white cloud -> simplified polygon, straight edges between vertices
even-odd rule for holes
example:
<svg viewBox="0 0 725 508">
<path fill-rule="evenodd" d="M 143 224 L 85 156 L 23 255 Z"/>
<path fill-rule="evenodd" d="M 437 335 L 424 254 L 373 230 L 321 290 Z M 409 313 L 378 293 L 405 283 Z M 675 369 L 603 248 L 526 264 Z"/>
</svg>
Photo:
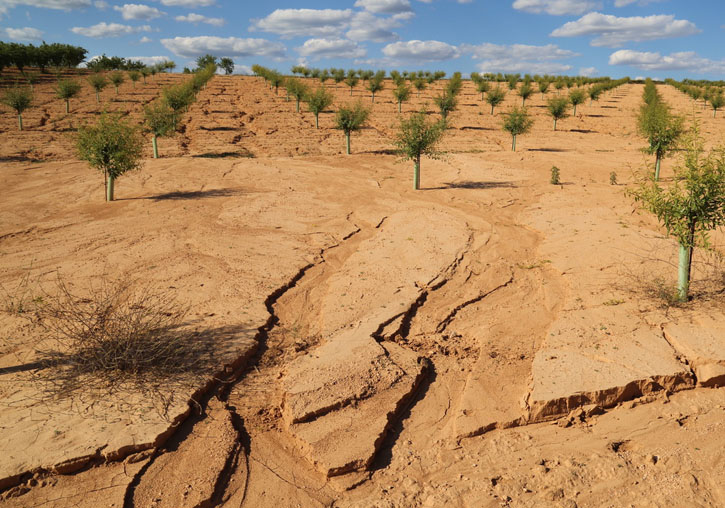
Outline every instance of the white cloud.
<svg viewBox="0 0 725 508">
<path fill-rule="evenodd" d="M 401 37 L 391 30 L 402 25 L 399 21 L 401 18 L 397 17 L 379 18 L 367 12 L 362 12 L 355 15 L 350 25 L 350 30 L 345 33 L 348 39 L 358 41 L 388 42 L 397 40 Z"/>
<path fill-rule="evenodd" d="M 432 40 L 426 41 L 412 40 L 403 42 L 397 42 L 383 46 L 382 53 L 389 59 L 394 60 L 423 63 L 428 62 L 447 60 L 459 57 L 461 52 L 456 47 L 443 42 Z"/>
<path fill-rule="evenodd" d="M 172 39 L 162 39 L 161 43 L 168 49 L 178 56 L 193 58 L 209 53 L 220 56 L 235 57 L 264 56 L 274 58 L 281 58 L 285 56 L 285 47 L 282 43 L 260 39 L 229 37 L 225 38 L 210 36 L 199 36 L 197 37 L 176 37 Z"/>
<path fill-rule="evenodd" d="M 89 27 L 74 27 L 70 29 L 73 33 L 95 38 L 102 38 L 117 37 L 134 33 L 143 32 L 150 32 L 152 28 L 148 25 L 145 25 L 136 27 L 115 23 L 110 23 L 102 22 Z"/>
<path fill-rule="evenodd" d="M 602 4 L 598 1 L 588 0 L 515 0 L 513 4 L 514 9 L 537 14 L 544 13 L 552 15 L 580 15 L 595 9 L 601 8 Z"/>
<path fill-rule="evenodd" d="M 209 24 L 215 26 L 223 26 L 226 21 L 222 18 L 218 18 L 208 17 L 195 13 L 191 13 L 185 16 L 179 16 L 175 17 L 175 20 L 180 22 L 201 23 Z"/>
<path fill-rule="evenodd" d="M 165 13 L 154 7 L 140 4 L 124 4 L 122 7 L 116 6 L 112 7 L 116 11 L 121 12 L 124 20 L 149 20 L 160 17 L 165 14 Z"/>
<path fill-rule="evenodd" d="M 302 46 L 294 49 L 302 56 L 311 58 L 312 60 L 323 58 L 363 58 L 366 54 L 366 50 L 355 42 L 350 40 L 337 38 L 333 39 L 316 38 L 307 40 Z"/>
<path fill-rule="evenodd" d="M 625 65 L 648 71 L 656 71 L 685 70 L 696 71 L 700 74 L 720 74 L 725 73 L 725 60 L 713 60 L 701 57 L 697 53 L 692 51 L 671 53 L 670 55 L 662 55 L 657 52 L 642 52 L 627 49 L 614 52 L 609 56 L 609 65 Z"/>
<path fill-rule="evenodd" d="M 44 8 L 69 11 L 69 10 L 86 8 L 91 6 L 91 0 L 0 0 L 0 15 L 6 15 L 10 9 L 19 6 L 24 6 L 40 8 Z"/>
<path fill-rule="evenodd" d="M 464 45 L 460 47 L 461 51 L 471 54 L 474 59 L 483 60 L 477 67 L 481 72 L 513 72 L 536 73 L 562 73 L 570 70 L 572 66 L 557 61 L 575 57 L 579 55 L 572 51 L 560 48 L 552 44 L 541 46 L 514 44 L 515 45 L 500 45 L 488 43 L 478 45 Z"/>
<path fill-rule="evenodd" d="M 407 12 L 411 12 L 412 11 L 409 0 L 357 0 L 354 5 L 356 7 L 360 7 L 370 12 L 378 14 L 395 14 Z"/>
<path fill-rule="evenodd" d="M 29 27 L 25 27 L 23 28 L 8 28 L 3 30 L 6 34 L 9 39 L 24 42 L 39 40 L 41 40 L 44 32 L 38 29 Z"/>
<path fill-rule="evenodd" d="M 194 8 L 211 6 L 215 4 L 215 0 L 160 0 L 164 6 L 177 7 Z"/>
<path fill-rule="evenodd" d="M 137 61 L 141 61 L 145 65 L 149 66 L 172 60 L 167 56 L 132 56 L 127 58 L 128 60 Z"/>
<path fill-rule="evenodd" d="M 144 36 L 138 41 L 143 44 L 144 43 L 148 43 L 152 42 L 152 39 L 148 37 Z"/>
<path fill-rule="evenodd" d="M 591 77 L 595 76 L 599 73 L 597 69 L 594 67 L 585 67 L 579 69 L 579 74 L 580 76 Z"/>
<path fill-rule="evenodd" d="M 643 17 L 619 17 L 593 12 L 585 15 L 579 19 L 565 24 L 551 33 L 552 37 L 572 37 L 590 35 L 596 36 L 591 42 L 592 46 L 618 47 L 629 41 L 637 42 L 650 40 L 688 36 L 701 32 L 692 22 L 685 20 L 676 20 L 673 15 L 654 15 Z"/>
<path fill-rule="evenodd" d="M 343 10 L 325 9 L 321 10 L 311 9 L 277 9 L 265 18 L 253 20 L 250 30 L 257 30 L 275 33 L 287 38 L 299 36 L 324 37 L 337 36 L 348 27 L 353 17 L 353 11 L 349 9 Z"/>
<path fill-rule="evenodd" d="M 109 6 L 109 4 L 104 0 L 97 0 L 93 2 L 93 5 L 97 8 L 101 10 L 106 10 Z"/>
<path fill-rule="evenodd" d="M 631 4 L 635 3 L 639 6 L 644 6 L 651 3 L 660 2 L 664 0 L 615 0 L 614 4 L 616 8 L 617 7 L 624 7 Z"/>
</svg>

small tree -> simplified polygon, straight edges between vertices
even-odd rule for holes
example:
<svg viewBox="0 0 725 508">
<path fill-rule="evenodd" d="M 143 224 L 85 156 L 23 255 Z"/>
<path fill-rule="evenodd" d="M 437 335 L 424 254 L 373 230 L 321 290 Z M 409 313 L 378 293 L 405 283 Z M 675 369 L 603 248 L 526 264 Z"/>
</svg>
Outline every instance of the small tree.
<svg viewBox="0 0 725 508">
<path fill-rule="evenodd" d="M 231 58 L 227 57 L 222 57 L 219 63 L 219 67 L 224 70 L 225 74 L 228 75 L 232 74 L 234 71 L 235 66 L 234 62 Z"/>
<path fill-rule="evenodd" d="M 671 114 L 668 106 L 664 102 L 656 101 L 649 104 L 642 104 L 638 118 L 638 127 L 640 134 L 647 138 L 649 146 L 644 149 L 645 153 L 656 156 L 655 169 L 655 181 L 659 180 L 661 160 L 674 150 L 680 138 L 684 132 L 683 119 Z"/>
<path fill-rule="evenodd" d="M 307 94 L 304 100 L 307 102 L 309 111 L 313 113 L 315 117 L 315 124 L 316 128 L 319 128 L 319 114 L 332 105 L 333 101 L 333 97 L 331 93 L 327 91 L 324 87 L 320 87 L 313 92 Z"/>
<path fill-rule="evenodd" d="M 525 104 L 525 102 L 532 94 L 533 96 L 534 90 L 533 88 L 530 84 L 526 83 L 519 88 L 518 94 L 522 99 L 522 106 L 526 105 Z"/>
<path fill-rule="evenodd" d="M 383 89 L 384 85 L 383 84 L 383 80 L 373 77 L 368 83 L 367 88 L 371 93 L 372 99 L 373 104 L 375 99 L 375 94 Z"/>
<path fill-rule="evenodd" d="M 573 115 L 576 116 L 576 110 L 578 105 L 583 103 L 585 99 L 585 95 L 583 91 L 578 89 L 576 90 L 572 90 L 569 95 L 569 99 L 573 106 Z"/>
<path fill-rule="evenodd" d="M 604 89 L 599 86 L 594 86 L 589 89 L 590 104 L 594 102 L 594 101 L 598 101 Z"/>
<path fill-rule="evenodd" d="M 410 99 L 411 93 L 411 89 L 402 82 L 392 91 L 394 97 L 398 103 L 398 112 L 401 113 L 402 111 L 402 103 Z"/>
<path fill-rule="evenodd" d="M 113 85 L 115 89 L 116 95 L 118 95 L 120 86 L 125 80 L 124 76 L 120 71 L 115 71 L 109 74 L 108 78 Z"/>
<path fill-rule="evenodd" d="M 270 85 L 270 88 L 274 88 L 275 92 L 275 95 L 278 95 L 278 91 L 279 87 L 283 84 L 285 80 L 283 76 L 279 72 L 275 71 L 271 71 L 267 76 L 268 81 Z"/>
<path fill-rule="evenodd" d="M 725 150 L 721 147 L 706 153 L 699 133 L 695 127 L 685 143 L 685 151 L 680 165 L 675 168 L 675 177 L 672 183 L 664 189 L 654 178 L 646 178 L 631 194 L 647 210 L 654 214 L 663 225 L 669 235 L 674 237 L 679 245 L 678 296 L 681 301 L 687 301 L 691 276 L 691 268 L 694 249 L 697 245 L 708 247 L 708 232 L 719 228 L 725 225 Z"/>
<path fill-rule="evenodd" d="M 152 105 L 144 108 L 145 123 L 152 135 L 153 158 L 158 158 L 158 151 L 157 138 L 167 136 L 175 131 L 177 120 L 177 114 L 164 100 L 159 100 Z"/>
<path fill-rule="evenodd" d="M 497 86 L 488 93 L 486 97 L 486 102 L 491 105 L 491 115 L 495 114 L 494 113 L 494 108 L 503 102 L 506 94 L 504 90 Z"/>
<path fill-rule="evenodd" d="M 440 111 L 441 115 L 443 121 L 446 121 L 449 113 L 453 112 L 456 108 L 458 103 L 456 97 L 452 94 L 445 91 L 439 95 L 434 98 L 434 102 L 438 107 Z"/>
<path fill-rule="evenodd" d="M 481 93 L 481 99 L 483 102 L 485 94 L 490 90 L 491 87 L 490 82 L 482 79 L 479 79 L 476 83 L 476 87 L 478 92 Z"/>
<path fill-rule="evenodd" d="M 549 81 L 543 79 L 538 82 L 538 87 L 539 91 L 542 95 L 542 100 L 549 88 Z"/>
<path fill-rule="evenodd" d="M 187 84 L 179 84 L 165 88 L 162 92 L 163 99 L 174 112 L 178 115 L 192 104 L 195 98 L 193 88 Z"/>
<path fill-rule="evenodd" d="M 506 116 L 503 125 L 503 129 L 509 132 L 512 136 L 512 150 L 516 151 L 516 142 L 517 136 L 529 132 L 529 131 L 533 125 L 533 120 L 529 118 L 528 114 L 525 108 L 514 107 Z"/>
<path fill-rule="evenodd" d="M 335 120 L 336 124 L 336 127 L 344 132 L 346 141 L 346 153 L 350 156 L 350 137 L 351 133 L 360 130 L 365 124 L 368 118 L 370 111 L 362 106 L 362 105 L 359 101 L 354 105 L 341 107 L 336 114 Z"/>
<path fill-rule="evenodd" d="M 2 103 L 15 110 L 18 116 L 18 122 L 19 130 L 22 131 L 23 129 L 22 113 L 31 106 L 33 98 L 32 93 L 30 90 L 23 88 L 11 88 L 6 90 L 2 99 Z"/>
<path fill-rule="evenodd" d="M 350 89 L 350 96 L 352 96 L 354 87 L 358 84 L 359 80 L 359 79 L 354 72 L 353 70 L 352 73 L 348 73 L 348 74 L 344 82 Z"/>
<path fill-rule="evenodd" d="M 27 72 L 26 74 L 25 72 L 25 78 L 30 87 L 30 91 L 33 92 L 34 90 L 34 85 L 38 83 L 40 81 L 40 77 L 38 73 L 31 72 Z"/>
<path fill-rule="evenodd" d="M 97 103 L 100 103 L 100 92 L 109 84 L 105 77 L 101 74 L 93 74 L 87 78 L 90 85 L 91 85 L 95 92 Z"/>
<path fill-rule="evenodd" d="M 147 82 L 147 79 L 151 74 L 152 73 L 150 68 L 145 66 L 139 70 L 143 78 L 143 80 L 144 86 Z"/>
<path fill-rule="evenodd" d="M 300 111 L 300 101 L 308 94 L 309 90 L 307 86 L 297 78 L 288 78 L 285 84 L 287 91 L 290 95 L 296 99 L 296 112 L 299 113 Z"/>
<path fill-rule="evenodd" d="M 141 75 L 139 71 L 133 70 L 128 72 L 129 79 L 132 81 L 134 90 L 136 87 L 136 83 L 141 77 Z"/>
<path fill-rule="evenodd" d="M 725 98 L 721 90 L 717 90 L 710 95 L 709 100 L 711 105 L 713 109 L 713 118 L 715 118 L 718 109 L 722 108 L 725 103 Z"/>
<path fill-rule="evenodd" d="M 422 78 L 418 77 L 413 82 L 413 86 L 416 88 L 417 92 L 417 97 L 420 98 L 420 93 L 426 88 L 427 84 L 426 80 Z"/>
<path fill-rule="evenodd" d="M 410 115 L 407 119 L 401 120 L 398 132 L 394 142 L 398 150 L 399 155 L 405 160 L 412 160 L 414 164 L 414 189 L 418 190 L 420 186 L 420 162 L 422 154 L 434 158 L 439 157 L 435 147 L 445 132 L 445 124 L 443 120 L 436 122 L 428 122 L 426 110 Z"/>
<path fill-rule="evenodd" d="M 78 131 L 76 145 L 79 158 L 86 161 L 94 168 L 103 172 L 106 189 L 106 201 L 114 201 L 114 184 L 116 179 L 127 172 L 141 168 L 142 146 L 143 142 L 138 129 L 124 122 L 117 116 L 103 113 L 96 126 L 82 126 Z"/>
<path fill-rule="evenodd" d="M 567 98 L 556 96 L 558 97 L 553 97 L 548 101 L 547 108 L 550 115 L 553 119 L 554 125 L 554 132 L 557 128 L 557 121 L 561 119 L 567 118 L 569 116 L 568 111 L 569 102 Z"/>
<path fill-rule="evenodd" d="M 81 89 L 81 84 L 74 80 L 65 79 L 67 80 L 60 80 L 57 84 L 55 89 L 57 97 L 65 101 L 65 105 L 66 113 L 70 112 L 69 103 L 70 99 L 77 96 Z"/>
</svg>

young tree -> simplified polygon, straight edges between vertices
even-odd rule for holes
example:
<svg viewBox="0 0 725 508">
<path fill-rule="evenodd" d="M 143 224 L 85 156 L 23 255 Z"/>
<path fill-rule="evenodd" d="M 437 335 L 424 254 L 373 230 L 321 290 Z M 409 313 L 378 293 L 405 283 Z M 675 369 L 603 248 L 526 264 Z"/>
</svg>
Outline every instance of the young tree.
<svg viewBox="0 0 725 508">
<path fill-rule="evenodd" d="M 478 92 L 481 93 L 481 99 L 483 102 L 485 94 L 489 91 L 491 87 L 489 81 L 481 79 L 479 79 L 476 83 L 476 87 Z"/>
<path fill-rule="evenodd" d="M 145 123 L 152 135 L 153 158 L 158 158 L 158 151 L 157 138 L 167 136 L 175 131 L 177 120 L 177 114 L 165 101 L 159 100 L 152 105 L 144 108 Z"/>
<path fill-rule="evenodd" d="M 588 93 L 590 98 L 590 104 L 594 102 L 594 101 L 598 101 L 600 97 L 604 90 L 602 87 L 598 86 L 594 86 L 590 88 Z"/>
<path fill-rule="evenodd" d="M 372 77 L 368 83 L 367 88 L 371 92 L 372 96 L 372 102 L 374 103 L 375 98 L 375 94 L 383 89 L 384 85 L 383 84 L 383 79 L 379 79 L 376 77 Z"/>
<path fill-rule="evenodd" d="M 491 115 L 495 114 L 494 113 L 494 108 L 503 102 L 506 94 L 506 92 L 498 86 L 497 86 L 488 93 L 486 97 L 486 102 L 491 105 Z"/>
<path fill-rule="evenodd" d="M 33 98 L 32 93 L 30 90 L 23 88 L 8 88 L 5 92 L 2 98 L 2 103 L 15 110 L 18 116 L 18 122 L 19 130 L 22 131 L 23 129 L 22 113 L 31 106 Z"/>
<path fill-rule="evenodd" d="M 713 118 L 715 118 L 718 109 L 722 108 L 725 103 L 725 98 L 723 94 L 722 90 L 718 90 L 710 94 L 709 101 L 713 109 Z"/>
<path fill-rule="evenodd" d="M 576 116 L 576 111 L 577 105 L 582 104 L 585 99 L 584 91 L 576 89 L 578 90 L 572 90 L 569 94 L 569 99 L 573 106 L 573 115 Z"/>
<path fill-rule="evenodd" d="M 119 117 L 103 113 L 95 126 L 83 126 L 79 128 L 76 141 L 76 146 L 79 158 L 86 161 L 94 168 L 103 172 L 106 186 L 106 201 L 114 201 L 114 184 L 116 179 L 127 172 L 137 169 L 141 167 L 142 147 L 143 142 L 138 129 L 122 121 Z"/>
<path fill-rule="evenodd" d="M 279 87 L 283 84 L 285 80 L 283 76 L 279 72 L 275 71 L 270 71 L 266 77 L 270 85 L 270 88 L 274 88 L 275 92 L 275 95 L 278 95 L 278 91 Z"/>
<path fill-rule="evenodd" d="M 640 202 L 644 208 L 653 213 L 664 226 L 668 234 L 676 239 L 679 245 L 678 296 L 681 301 L 687 301 L 689 291 L 693 251 L 698 244 L 704 247 L 708 247 L 708 232 L 725 225 L 725 151 L 721 146 L 706 153 L 702 139 L 695 127 L 686 141 L 684 154 L 681 163 L 675 170 L 675 178 L 668 187 L 662 187 L 654 178 L 649 178 L 640 183 L 639 187 L 631 192 L 636 201 Z"/>
<path fill-rule="evenodd" d="M 563 119 L 567 118 L 569 116 L 568 112 L 569 100 L 563 97 L 557 96 L 550 99 L 547 104 L 547 108 L 550 115 L 553 119 L 554 125 L 554 132 L 557 128 L 557 121 Z"/>
<path fill-rule="evenodd" d="M 116 95 L 118 95 L 120 86 L 125 80 L 124 76 L 120 71 L 116 71 L 109 74 L 108 78 L 113 85 L 115 89 Z"/>
<path fill-rule="evenodd" d="M 503 129 L 509 132 L 512 136 L 512 151 L 516 151 L 516 142 L 517 136 L 529 132 L 529 131 L 533 125 L 533 120 L 529 118 L 528 114 L 525 108 L 514 107 L 506 116 L 503 125 Z"/>
<path fill-rule="evenodd" d="M 162 92 L 162 96 L 165 103 L 178 115 L 192 104 L 195 98 L 193 88 L 187 84 L 178 84 L 165 88 Z"/>
<path fill-rule="evenodd" d="M 644 149 L 645 153 L 656 155 L 655 172 L 655 181 L 659 180 L 661 160 L 674 150 L 680 138 L 684 132 L 683 118 L 671 114 L 668 106 L 664 102 L 656 101 L 649 104 L 642 104 L 638 117 L 638 129 L 641 135 L 648 139 L 649 146 Z"/>
<path fill-rule="evenodd" d="M 394 97 L 398 103 L 398 112 L 401 113 L 402 111 L 402 103 L 410 99 L 411 93 L 411 89 L 402 82 L 402 83 L 398 85 L 396 89 L 392 91 Z"/>
<path fill-rule="evenodd" d="M 518 92 L 518 94 L 522 99 L 522 106 L 526 105 L 525 104 L 525 102 L 532 94 L 533 96 L 534 90 L 529 83 L 524 83 L 520 88 Z"/>
<path fill-rule="evenodd" d="M 414 164 L 414 189 L 418 190 L 420 186 L 420 163 L 422 154 L 435 159 L 439 156 L 436 147 L 445 132 L 445 121 L 441 120 L 437 122 L 428 122 L 426 110 L 422 110 L 401 121 L 394 143 L 398 150 L 399 155 L 405 160 L 412 160 Z"/>
<path fill-rule="evenodd" d="M 225 74 L 228 75 L 232 74 L 234 71 L 235 66 L 234 62 L 231 58 L 227 57 L 222 57 L 219 63 L 219 67 L 224 70 Z"/>
<path fill-rule="evenodd" d="M 538 82 L 538 87 L 539 91 L 542 95 L 542 100 L 549 88 L 549 81 L 543 79 L 539 81 Z"/>
<path fill-rule="evenodd" d="M 313 92 L 306 95 L 304 99 L 307 102 L 309 111 L 313 113 L 315 117 L 315 124 L 316 128 L 319 128 L 319 114 L 332 105 L 333 101 L 333 97 L 331 93 L 327 91 L 324 87 L 320 87 Z"/>
<path fill-rule="evenodd" d="M 458 103 L 456 97 L 452 94 L 444 91 L 439 95 L 434 98 L 434 102 L 438 107 L 440 111 L 441 115 L 443 121 L 446 121 L 449 113 L 453 112 L 456 108 Z"/>
<path fill-rule="evenodd" d="M 416 88 L 417 92 L 417 97 L 420 98 L 420 93 L 425 89 L 427 85 L 426 80 L 420 77 L 417 77 L 413 82 L 413 86 Z"/>
<path fill-rule="evenodd" d="M 25 78 L 30 87 L 30 91 L 34 93 L 34 85 L 38 83 L 40 81 L 40 77 L 38 73 L 31 72 L 27 72 L 26 74 L 25 72 Z"/>
<path fill-rule="evenodd" d="M 96 95 L 97 103 L 100 103 L 100 92 L 109 84 L 105 77 L 101 74 L 94 74 L 86 78 L 94 90 Z"/>
<path fill-rule="evenodd" d="M 198 69 L 203 69 L 210 65 L 217 65 L 217 57 L 210 54 L 206 54 L 202 56 L 199 56 L 196 60 L 196 64 Z"/>
<path fill-rule="evenodd" d="M 139 71 L 133 70 L 128 72 L 128 76 L 131 81 L 132 81 L 134 90 L 136 87 L 136 83 L 141 77 L 141 75 Z"/>
<path fill-rule="evenodd" d="M 308 94 L 309 90 L 306 84 L 305 84 L 296 78 L 288 78 L 285 83 L 286 88 L 289 94 L 296 99 L 296 112 L 299 113 L 300 111 L 300 101 Z"/>
<path fill-rule="evenodd" d="M 344 106 L 339 109 L 335 116 L 336 127 L 344 132 L 346 141 L 346 153 L 350 156 L 350 137 L 351 133 L 360 130 L 365 124 L 368 118 L 370 111 L 362 106 L 362 104 L 358 101 L 354 106 Z"/>
<path fill-rule="evenodd" d="M 70 112 L 69 103 L 70 99 L 76 97 L 80 91 L 81 87 L 80 83 L 74 80 L 67 79 L 58 81 L 55 89 L 57 97 L 65 101 L 65 105 L 66 113 Z"/>
<path fill-rule="evenodd" d="M 358 84 L 359 80 L 355 72 L 355 71 L 350 70 L 352 71 L 349 71 L 345 80 L 345 84 L 349 87 L 350 87 L 350 96 L 352 96 L 354 87 Z"/>
<path fill-rule="evenodd" d="M 564 88 L 565 84 L 564 80 L 562 78 L 558 78 L 554 83 L 554 86 L 557 91 L 557 95 L 559 95 L 562 89 Z"/>
<path fill-rule="evenodd" d="M 509 90 L 515 90 L 517 86 L 519 79 L 519 75 L 515 74 L 512 74 L 507 76 L 507 78 Z"/>
<path fill-rule="evenodd" d="M 145 66 L 138 71 L 142 74 L 143 82 L 144 86 L 147 82 L 147 79 L 150 74 L 151 76 L 151 70 L 149 67 Z"/>
</svg>

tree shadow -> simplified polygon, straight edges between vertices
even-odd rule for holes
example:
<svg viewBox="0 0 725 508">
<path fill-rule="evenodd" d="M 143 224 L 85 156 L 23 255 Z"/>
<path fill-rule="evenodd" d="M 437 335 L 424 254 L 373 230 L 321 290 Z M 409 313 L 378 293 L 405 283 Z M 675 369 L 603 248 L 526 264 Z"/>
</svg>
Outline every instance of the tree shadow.
<svg viewBox="0 0 725 508">
<path fill-rule="evenodd" d="M 12 155 L 10 156 L 0 156 L 0 163 L 9 162 L 27 162 L 38 163 L 45 162 L 45 160 L 24 155 Z"/>
<path fill-rule="evenodd" d="M 527 151 L 544 152 L 550 152 L 555 153 L 564 152 L 568 152 L 572 151 L 568 149 L 552 148 L 528 148 Z"/>
<path fill-rule="evenodd" d="M 171 200 L 188 200 L 209 198 L 229 197 L 246 193 L 240 189 L 209 189 L 211 190 L 187 191 L 179 191 L 166 193 L 153 196 L 149 196 L 125 198 L 118 198 L 117 201 L 144 200 L 162 201 Z"/>
<path fill-rule="evenodd" d="M 468 126 L 463 126 L 458 129 L 463 131 L 466 130 L 489 131 L 491 131 L 496 130 L 490 127 L 469 126 Z"/>
<path fill-rule="evenodd" d="M 371 150 L 358 152 L 358 153 L 363 154 L 385 155 L 398 155 L 398 151 L 394 149 L 380 149 L 378 150 Z"/>
<path fill-rule="evenodd" d="M 592 133 L 596 133 L 598 132 L 594 130 L 584 129 L 570 129 L 570 132 L 574 132 L 587 134 Z"/>
<path fill-rule="evenodd" d="M 460 189 L 482 189 L 505 188 L 515 188 L 516 186 L 512 182 L 506 181 L 495 182 L 495 181 L 482 182 L 472 181 L 462 181 L 458 182 L 446 182 L 442 186 L 426 188 L 426 190 Z"/>
<path fill-rule="evenodd" d="M 200 130 L 209 131 L 236 131 L 240 129 L 238 127 L 222 126 L 214 127 L 210 127 L 200 126 L 199 128 Z"/>
<path fill-rule="evenodd" d="M 586 115 L 586 116 L 594 118 L 604 118 L 609 117 L 608 115 L 590 114 L 588 115 Z"/>
</svg>

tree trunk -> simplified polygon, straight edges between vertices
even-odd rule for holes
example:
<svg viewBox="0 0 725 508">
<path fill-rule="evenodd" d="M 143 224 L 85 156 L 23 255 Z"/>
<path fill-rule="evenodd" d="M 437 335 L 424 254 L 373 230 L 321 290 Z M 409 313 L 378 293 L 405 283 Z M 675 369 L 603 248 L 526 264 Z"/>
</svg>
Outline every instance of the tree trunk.
<svg viewBox="0 0 725 508">
<path fill-rule="evenodd" d="M 97 104 L 101 103 L 100 102 L 99 92 L 97 90 L 96 93 Z"/>
<path fill-rule="evenodd" d="M 347 155 L 350 155 L 351 154 L 350 143 L 350 134 L 348 131 L 346 134 L 345 132 L 346 144 L 346 151 Z"/>
<path fill-rule="evenodd" d="M 300 99 L 298 98 L 296 102 L 296 112 L 299 113 L 300 111 Z"/>
<path fill-rule="evenodd" d="M 23 129 L 22 115 L 20 112 L 18 115 L 18 120 L 19 130 L 22 131 Z"/>
<path fill-rule="evenodd" d="M 65 106 L 66 114 L 70 113 L 69 112 L 69 100 L 66 100 L 65 102 Z"/>
<path fill-rule="evenodd" d="M 691 259 L 692 249 L 681 244 L 679 246 L 679 259 L 678 282 L 678 297 L 680 301 L 687 301 L 689 291 L 690 275 L 689 270 Z"/>
<path fill-rule="evenodd" d="M 372 91 L 372 103 L 374 103 L 375 95 L 374 91 L 373 93 Z"/>
<path fill-rule="evenodd" d="M 494 107 L 492 104 L 491 109 L 491 115 L 495 114 L 494 113 Z"/>
<path fill-rule="evenodd" d="M 399 101 L 398 104 L 398 112 L 401 113 L 402 113 L 402 101 Z"/>
<path fill-rule="evenodd" d="M 350 95 L 352 98 L 353 94 L 353 87 L 350 87 Z"/>
<path fill-rule="evenodd" d="M 513 135 L 512 138 L 513 138 L 512 145 L 512 151 L 516 152 L 516 135 Z"/>
<path fill-rule="evenodd" d="M 558 119 L 554 118 L 554 131 L 558 130 L 557 129 L 557 120 Z"/>
<path fill-rule="evenodd" d="M 420 157 L 419 157 L 414 160 L 414 190 L 419 190 L 420 186 Z"/>
<path fill-rule="evenodd" d="M 661 158 L 658 154 L 656 159 L 655 176 L 655 181 L 659 181 L 660 175 L 661 162 Z"/>
<path fill-rule="evenodd" d="M 119 93 L 119 89 L 118 85 L 115 85 L 115 92 L 117 96 Z"/>
<path fill-rule="evenodd" d="M 319 128 L 319 113 L 316 113 L 315 116 L 315 125 L 318 130 Z"/>
<path fill-rule="evenodd" d="M 114 200 L 114 183 L 115 179 L 109 174 L 107 178 L 106 195 L 106 201 L 109 202 Z"/>
<path fill-rule="evenodd" d="M 155 133 L 152 138 L 153 154 L 153 156 L 156 160 L 158 157 L 158 151 L 157 140 L 157 136 Z"/>
<path fill-rule="evenodd" d="M 574 108 L 573 113 L 576 118 L 576 111 L 577 105 L 574 105 Z"/>
</svg>

